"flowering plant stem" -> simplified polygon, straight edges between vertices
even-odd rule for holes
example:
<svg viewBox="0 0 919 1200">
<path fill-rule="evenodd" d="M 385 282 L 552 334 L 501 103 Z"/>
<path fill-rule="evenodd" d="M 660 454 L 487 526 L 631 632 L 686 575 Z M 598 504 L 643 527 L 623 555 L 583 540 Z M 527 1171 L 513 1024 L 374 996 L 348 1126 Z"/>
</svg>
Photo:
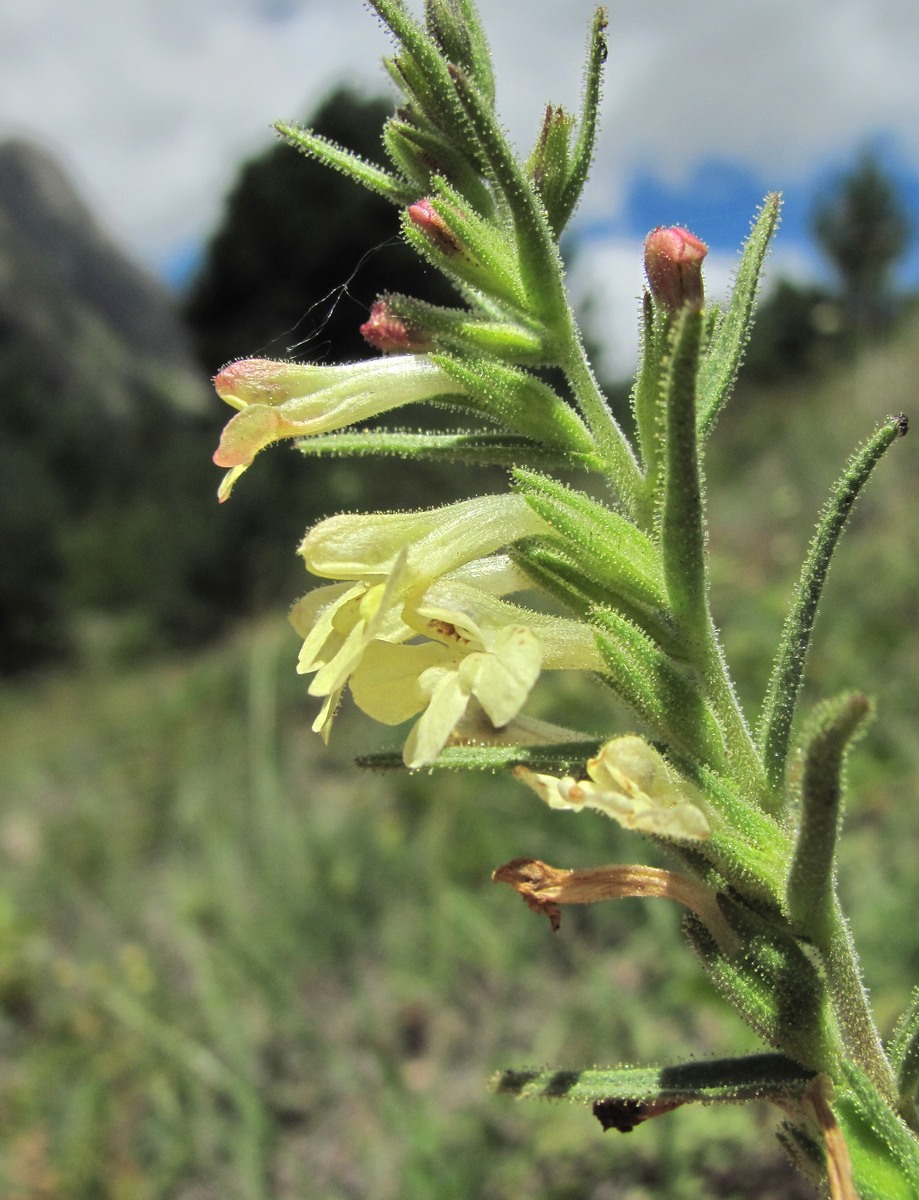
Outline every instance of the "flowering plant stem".
<svg viewBox="0 0 919 1200">
<path fill-rule="evenodd" d="M 509 770 L 553 810 L 598 812 L 668 851 L 674 870 L 634 863 L 574 871 L 526 858 L 498 866 L 493 875 L 559 928 L 562 906 L 636 896 L 674 900 L 685 909 L 684 930 L 702 971 L 771 1050 L 748 1058 L 635 1069 L 503 1073 L 494 1086 L 503 1094 L 564 1096 L 592 1104 L 604 1127 L 624 1129 L 688 1103 L 773 1099 L 785 1117 L 779 1136 L 796 1166 L 835 1200 L 919 1196 L 919 1000 L 904 1015 L 887 1051 L 879 1038 L 836 887 L 836 845 L 841 827 L 845 758 L 872 711 L 858 692 L 830 699 L 797 719 L 803 673 L 826 572 L 854 503 L 882 456 L 906 430 L 905 417 L 889 417 L 849 461 L 822 514 L 790 606 L 754 734 L 739 703 L 709 606 L 703 452 L 733 387 L 752 322 L 760 271 L 780 211 L 778 196 L 768 196 L 750 232 L 726 308 L 706 305 L 702 269 L 706 245 L 683 228 L 657 228 L 646 239 L 642 353 L 632 399 L 637 437 L 632 446 L 598 386 L 566 292 L 558 241 L 585 184 L 593 150 L 607 20 L 599 9 L 591 26 L 580 120 L 551 105 L 531 156 L 519 162 L 497 121 L 488 47 L 470 0 L 427 0 L 423 25 L 396 0 L 370 0 L 398 44 L 386 67 L 403 95 L 383 134 L 392 168 L 369 164 L 306 130 L 278 126 L 291 143 L 397 204 L 406 241 L 458 289 L 458 307 L 439 307 L 395 293 L 378 298 L 361 332 L 384 358 L 335 366 L 253 359 L 228 365 L 214 383 L 235 410 L 214 459 L 229 470 L 219 492 L 224 500 L 260 449 L 291 437 L 305 456 L 348 453 L 511 467 L 512 490 L 420 512 L 340 514 L 309 529 L 300 548 L 307 570 L 323 581 L 296 603 L 290 618 L 303 640 L 298 666 L 321 705 L 313 727 L 327 739 L 346 688 L 362 711 L 389 726 L 414 721 L 400 755 L 372 755 L 365 764 L 418 769 Z M 541 675 L 555 670 L 584 671 L 632 710 L 635 730 L 578 732 L 531 718 L 524 708 Z M 362 422 L 411 402 L 449 406 L 467 423 L 447 433 L 363 427 Z M 591 472 L 593 488 L 573 487 L 550 472 Z M 524 591 L 547 601 L 523 604 Z"/>
<path fill-rule="evenodd" d="M 572 312 L 569 306 L 563 348 L 558 354 L 558 362 L 564 372 L 576 404 L 584 415 L 603 461 L 605 473 L 624 508 L 640 527 L 647 528 L 647 521 L 650 514 L 640 469 L 633 451 L 614 417 L 600 388 L 589 361 Z"/>
</svg>

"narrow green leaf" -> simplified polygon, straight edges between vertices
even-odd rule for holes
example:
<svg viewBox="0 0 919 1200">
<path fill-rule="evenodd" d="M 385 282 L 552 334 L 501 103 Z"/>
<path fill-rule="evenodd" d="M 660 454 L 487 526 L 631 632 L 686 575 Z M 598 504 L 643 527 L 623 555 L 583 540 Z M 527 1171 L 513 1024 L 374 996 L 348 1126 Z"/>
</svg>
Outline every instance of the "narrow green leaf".
<svg viewBox="0 0 919 1200">
<path fill-rule="evenodd" d="M 599 742 L 595 739 L 542 744 L 534 746 L 506 745 L 460 745 L 446 747 L 425 770 L 431 772 L 443 770 L 505 771 L 514 766 L 523 765 L 534 771 L 560 775 L 583 771 L 585 762 L 597 752 Z M 406 770 L 401 749 L 362 756 L 356 759 L 357 766 L 378 770 Z"/>
<path fill-rule="evenodd" d="M 895 439 L 907 433 L 907 419 L 902 415 L 888 418 L 871 439 L 851 457 L 842 476 L 834 486 L 810 545 L 780 642 L 763 705 L 757 732 L 757 742 L 761 750 L 769 782 L 774 792 L 780 794 L 784 783 L 791 730 L 819 601 L 832 557 L 855 501 L 882 456 Z"/>
<path fill-rule="evenodd" d="M 840 1125 L 851 1158 L 854 1181 L 860 1200 L 914 1200 L 919 1194 L 919 1145 L 905 1124 L 888 1106 L 865 1074 L 851 1062 L 844 1062 L 840 1078 L 834 1077 L 835 1095 L 832 1101 L 832 1109 Z"/>
<path fill-rule="evenodd" d="M 562 268 L 555 239 L 544 210 L 538 201 L 533 188 L 513 154 L 493 113 L 472 83 L 460 70 L 450 68 L 457 94 L 487 157 L 490 169 L 512 215 L 516 238 L 520 273 L 529 303 L 540 318 L 551 326 L 568 320 L 568 304 L 563 282 Z"/>
<path fill-rule="evenodd" d="M 373 431 L 319 435 L 297 441 L 296 448 L 309 457 L 332 457 L 383 455 L 415 460 L 464 462 L 472 465 L 514 467 L 524 462 L 535 466 L 571 469 L 598 470 L 599 464 L 594 456 L 568 451 L 524 438 L 492 433 L 464 432 L 437 434 L 371 430 Z"/>
<path fill-rule="evenodd" d="M 399 206 L 410 204 L 418 194 L 409 181 L 396 177 L 382 168 L 369 163 L 356 154 L 319 135 L 298 127 L 278 122 L 273 126 L 290 144 L 306 155 L 342 173 L 367 188 Z"/>
<path fill-rule="evenodd" d="M 571 542 L 551 535 L 535 535 L 516 542 L 510 551 L 511 556 L 538 585 L 583 617 L 587 617 L 599 606 L 615 605 L 617 611 L 644 631 L 658 645 L 668 653 L 678 654 L 684 646 L 665 609 L 653 609 L 637 604 L 626 588 L 618 592 L 608 581 L 600 581 L 585 569 L 583 555 L 572 554 Z"/>
<path fill-rule="evenodd" d="M 676 620 L 702 645 L 709 632 L 702 482 L 696 434 L 696 376 L 704 318 L 702 312 L 687 306 L 674 318 L 671 344 L 664 382 L 664 399 L 666 415 L 666 439 L 663 487 L 661 493 L 660 536 L 667 593 Z"/>
<path fill-rule="evenodd" d="M 638 444 L 646 473 L 645 489 L 649 497 L 657 496 L 659 492 L 666 423 L 662 403 L 666 342 L 664 322 L 655 320 L 655 312 L 649 290 L 645 290 L 642 300 L 641 345 L 640 363 L 631 399 L 638 439 Z"/>
<path fill-rule="evenodd" d="M 478 161 L 480 151 L 474 133 L 451 83 L 447 62 L 434 40 L 411 16 L 400 0 L 367 0 L 397 38 L 402 50 L 392 62 L 396 74 L 402 78 L 404 90 L 426 119 L 435 127 L 440 129 L 472 161 Z"/>
<path fill-rule="evenodd" d="M 421 126 L 392 116 L 384 126 L 383 141 L 389 155 L 397 168 L 416 185 L 415 199 L 420 198 L 432 190 L 434 177 L 442 174 L 477 211 L 493 217 L 494 203 L 490 193 L 475 167 L 439 130 Z"/>
<path fill-rule="evenodd" d="M 574 119 L 560 107 L 549 105 L 546 109 L 542 126 L 536 144 L 527 161 L 526 171 L 546 211 L 550 225 L 556 238 L 560 234 L 563 224 L 559 218 L 560 199 L 568 177 L 569 141 Z"/>
<path fill-rule="evenodd" d="M 547 445 L 584 454 L 592 454 L 595 449 L 592 438 L 577 413 L 548 385 L 534 375 L 511 365 L 469 356 L 463 357 L 435 354 L 432 359 L 462 385 L 465 391 L 478 402 L 482 414 L 516 432 Z"/>
<path fill-rule="evenodd" d="M 405 122 L 390 116 L 384 124 L 383 135 L 383 143 L 390 158 L 399 171 L 413 186 L 416 195 L 422 196 L 427 192 L 431 178 L 434 173 L 431 155 L 419 143 L 421 139 L 417 136 L 421 131 Z"/>
<path fill-rule="evenodd" d="M 700 443 L 704 444 L 711 433 L 720 414 L 732 391 L 752 328 L 760 277 L 768 247 L 778 224 L 781 201 L 780 194 L 770 194 L 766 198 L 743 251 L 729 305 L 706 351 L 699 377 L 698 425 Z"/>
<path fill-rule="evenodd" d="M 842 912 L 838 898 L 834 898 L 833 920 L 828 947 L 821 947 L 821 961 L 846 1057 L 861 1067 L 892 1108 L 897 1100 L 897 1088 L 893 1072 L 884 1051 L 861 974 L 851 931 Z"/>
<path fill-rule="evenodd" d="M 536 585 L 580 616 L 587 616 L 600 600 L 592 580 L 585 579 L 583 573 L 566 551 L 565 543 L 559 539 L 535 535 L 517 541 L 509 550 L 511 558 L 533 581 Z"/>
<path fill-rule="evenodd" d="M 698 850 L 700 857 L 717 870 L 723 880 L 729 880 L 732 891 L 778 913 L 784 901 L 785 879 L 792 846 L 788 833 L 732 782 L 686 755 L 671 754 L 672 765 L 705 797 L 707 811 L 716 813 L 718 819 L 712 821 L 712 835 Z M 693 866 L 697 874 L 704 870 L 704 864 L 698 860 Z M 721 891 L 717 881 L 711 884 Z"/>
<path fill-rule="evenodd" d="M 564 1099 L 584 1104 L 618 1101 L 639 1105 L 671 1102 L 674 1107 L 688 1103 L 740 1103 L 752 1100 L 795 1097 L 801 1094 L 815 1072 L 780 1054 L 761 1054 L 754 1056 L 696 1061 L 668 1066 L 595 1068 L 583 1070 L 538 1069 L 532 1070 L 504 1070 L 490 1080 L 490 1089 L 499 1094 L 523 1098 Z M 638 1108 L 635 1123 L 644 1118 Z"/>
<path fill-rule="evenodd" d="M 840 826 L 845 758 L 854 739 L 864 728 L 871 711 L 870 701 L 861 694 L 848 694 L 819 705 L 812 716 L 803 741 L 801 774 L 798 786 L 801 806 L 800 826 L 787 881 L 787 902 L 789 915 L 798 932 L 826 951 L 831 943 L 835 911 L 835 851 Z"/>
<path fill-rule="evenodd" d="M 550 359 L 540 330 L 528 323 L 517 313 L 509 320 L 505 309 L 497 316 L 466 308 L 452 308 L 436 305 L 397 293 L 389 293 L 383 298 L 391 311 L 405 322 L 412 338 L 422 343 L 425 350 L 431 342 L 436 348 L 468 355 L 471 350 L 477 350 L 493 358 L 519 365 L 541 366 Z"/>
<path fill-rule="evenodd" d="M 783 930 L 781 917 L 771 923 L 746 905 L 721 897 L 722 912 L 741 938 L 742 952 L 728 956 L 696 917 L 688 916 L 684 921 L 685 932 L 711 980 L 743 1018 L 768 1043 L 813 1070 L 832 1072 L 841 1052 L 821 975 L 796 940 Z"/>
<path fill-rule="evenodd" d="M 495 90 L 491 50 L 474 6 L 469 0 L 425 0 L 425 12 L 428 31 L 449 61 L 467 71 L 473 79 L 477 88 L 490 103 L 494 102 Z"/>
<path fill-rule="evenodd" d="M 426 226 L 418 222 L 415 209 L 402 213 L 402 230 L 407 241 L 423 257 L 463 290 L 468 288 L 492 298 L 526 318 L 527 303 L 520 276 L 511 232 L 495 222 L 483 220 L 465 199 L 441 176 L 432 181 L 431 207 L 437 215 L 437 225 L 432 221 Z"/>
<path fill-rule="evenodd" d="M 504 288 L 517 298 L 517 304 L 526 310 L 527 306 L 521 303 L 524 291 L 521 279 L 517 250 L 512 231 L 507 222 L 479 214 L 468 197 L 443 176 L 437 176 L 433 181 L 432 199 L 436 210 L 441 214 L 443 221 L 461 244 L 465 255 L 479 262 L 484 280 L 491 274 L 500 273 Z M 493 290 L 483 285 L 482 290 L 489 294 Z"/>
<path fill-rule="evenodd" d="M 553 225 L 558 233 L 562 230 L 570 218 L 579 200 L 588 176 L 593 159 L 597 125 L 597 118 L 601 94 L 602 74 L 607 55 L 605 32 L 608 24 L 606 9 L 601 7 L 595 11 L 590 31 L 582 94 L 582 105 L 577 138 L 570 154 L 568 175 L 564 190 L 553 214 Z"/>
<path fill-rule="evenodd" d="M 702 698 L 697 684 L 637 626 L 612 609 L 598 609 L 590 616 L 596 632 L 598 646 L 607 666 L 608 682 L 647 724 L 653 735 L 681 754 L 700 760 L 716 770 L 724 770 L 726 763 L 724 744 L 715 718 Z"/>
<path fill-rule="evenodd" d="M 897 1023 L 888 1051 L 888 1056 L 897 1079 L 901 1115 L 914 1131 L 919 1132 L 919 1047 L 919 986 L 913 992 L 910 1004 Z"/>
<path fill-rule="evenodd" d="M 776 1132 L 777 1139 L 794 1169 L 818 1189 L 825 1188 L 826 1180 L 825 1164 L 826 1160 L 825 1146 L 821 1137 L 818 1142 L 810 1123 L 806 1126 L 788 1121 L 784 1121 Z"/>
<path fill-rule="evenodd" d="M 570 556 L 587 574 L 614 597 L 626 597 L 629 603 L 648 609 L 653 614 L 667 613 L 667 603 L 659 551 L 651 539 L 623 516 L 581 492 L 545 475 L 521 469 L 514 472 L 515 484 L 533 510 L 554 529 L 567 545 Z"/>
</svg>

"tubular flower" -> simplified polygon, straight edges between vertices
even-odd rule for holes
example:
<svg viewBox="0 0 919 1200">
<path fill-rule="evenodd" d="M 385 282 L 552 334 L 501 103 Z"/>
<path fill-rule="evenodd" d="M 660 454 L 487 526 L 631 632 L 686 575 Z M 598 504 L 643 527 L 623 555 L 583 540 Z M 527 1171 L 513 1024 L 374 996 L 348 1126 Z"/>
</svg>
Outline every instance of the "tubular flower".
<svg viewBox="0 0 919 1200">
<path fill-rule="evenodd" d="M 300 550 L 311 572 L 344 581 L 320 587 L 307 594 L 292 610 L 291 621 L 304 640 L 297 671 L 316 674 L 308 691 L 326 699 L 313 727 L 327 739 L 330 725 L 344 686 L 374 642 L 398 644 L 416 636 L 419 631 L 404 621 L 403 610 L 410 595 L 419 596 L 434 578 L 450 573 L 475 579 L 489 592 L 515 590 L 525 581 L 505 556 L 482 559 L 493 550 L 533 531 L 534 523 L 543 524 L 518 496 L 486 496 L 419 513 L 345 514 L 321 522 L 306 536 Z"/>
<path fill-rule="evenodd" d="M 405 354 L 382 359 L 332 366 L 304 364 L 255 358 L 240 360 L 223 368 L 213 380 L 218 396 L 240 412 L 227 423 L 213 458 L 216 465 L 229 468 L 217 495 L 225 501 L 239 476 L 252 462 L 257 452 L 280 439 L 318 434 L 345 427 L 403 405 L 442 396 L 462 394 L 466 389 L 425 355 Z"/>
<path fill-rule="evenodd" d="M 688 798 L 686 788 L 674 782 L 662 756 L 643 739 L 634 735 L 626 735 L 607 742 L 587 764 L 588 780 L 542 775 L 519 765 L 515 770 L 516 776 L 529 786 L 552 808 L 578 811 L 587 807 L 603 812 L 627 828 L 677 839 L 702 840 L 709 838 L 710 830 L 706 815 Z"/>
<path fill-rule="evenodd" d="M 520 496 L 507 494 L 483 496 L 430 510 L 368 514 L 343 514 L 329 518 L 312 528 L 299 548 L 310 573 L 329 578 L 382 580 L 388 577 L 401 553 L 405 552 L 414 587 L 424 587 L 436 578 L 534 532 L 547 532 L 548 528 Z"/>
</svg>

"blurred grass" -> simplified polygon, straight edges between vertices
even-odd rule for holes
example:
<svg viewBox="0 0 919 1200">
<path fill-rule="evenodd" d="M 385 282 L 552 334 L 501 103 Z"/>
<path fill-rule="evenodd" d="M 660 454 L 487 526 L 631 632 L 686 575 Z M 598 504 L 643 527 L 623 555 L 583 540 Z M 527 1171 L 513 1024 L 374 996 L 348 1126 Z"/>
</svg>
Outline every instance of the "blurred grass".
<svg viewBox="0 0 919 1200">
<path fill-rule="evenodd" d="M 310 707 L 293 669 L 296 641 L 281 618 L 242 630 L 220 648 L 143 667 L 112 666 L 98 639 L 80 670 L 0 692 L 0 1194 L 15 1200 L 415 1200 L 506 1200 L 524 1194 L 537 1200 L 800 1196 L 769 1141 L 773 1115 L 760 1108 L 674 1112 L 626 1137 L 601 1132 L 588 1112 L 570 1106 L 511 1105 L 484 1092 L 489 1073 L 509 1065 L 664 1061 L 751 1048 L 755 1041 L 712 993 L 679 939 L 679 916 L 664 905 L 629 901 L 566 914 L 558 936 L 488 876 L 505 859 L 528 854 L 566 866 L 658 858 L 654 849 L 597 817 L 552 813 L 504 778 L 360 775 L 348 764 L 380 735 L 358 714 L 344 712 L 328 752 L 308 730 Z M 856 685 L 878 697 L 879 719 L 855 758 L 841 878 L 880 1019 L 888 1029 L 919 976 L 917 798 L 917 438 L 894 446 L 857 512 L 828 585 L 808 686 L 809 700 Z M 918 358 L 915 327 L 827 379 L 739 395 L 715 435 L 710 483 L 714 605 L 751 712 L 764 685 L 770 654 L 816 513 L 850 449 L 888 412 L 910 409 Z M 588 681 L 569 680 L 541 698 L 570 724 L 603 730 L 605 711 Z"/>
</svg>

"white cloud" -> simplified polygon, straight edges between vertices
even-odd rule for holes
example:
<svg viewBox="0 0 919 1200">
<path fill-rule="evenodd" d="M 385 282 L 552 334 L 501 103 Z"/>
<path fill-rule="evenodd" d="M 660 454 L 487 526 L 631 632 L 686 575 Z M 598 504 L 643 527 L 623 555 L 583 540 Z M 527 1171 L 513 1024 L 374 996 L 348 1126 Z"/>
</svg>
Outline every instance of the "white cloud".
<svg viewBox="0 0 919 1200">
<path fill-rule="evenodd" d="M 7 0 L 0 18 L 0 131 L 32 134 L 60 153 L 118 236 L 147 261 L 155 264 L 172 246 L 201 237 L 212 224 L 240 157 L 267 141 L 272 119 L 302 115 L 340 78 L 384 84 L 378 61 L 390 43 L 376 20 L 357 0 L 80 0 Z M 587 216 L 615 216 L 628 175 L 641 163 L 674 182 L 684 179 L 700 154 L 729 156 L 751 165 L 775 187 L 805 174 L 829 153 L 839 155 L 879 128 L 895 132 L 902 152 L 919 165 L 919 76 L 912 61 L 919 38 L 919 6 L 905 0 L 686 0 L 644 0 L 612 9 L 607 87 L 598 168 L 584 211 Z M 590 0 L 482 0 L 481 7 L 494 48 L 501 111 L 518 145 L 530 143 L 546 100 L 577 106 L 585 35 L 593 6 Z"/>
</svg>

